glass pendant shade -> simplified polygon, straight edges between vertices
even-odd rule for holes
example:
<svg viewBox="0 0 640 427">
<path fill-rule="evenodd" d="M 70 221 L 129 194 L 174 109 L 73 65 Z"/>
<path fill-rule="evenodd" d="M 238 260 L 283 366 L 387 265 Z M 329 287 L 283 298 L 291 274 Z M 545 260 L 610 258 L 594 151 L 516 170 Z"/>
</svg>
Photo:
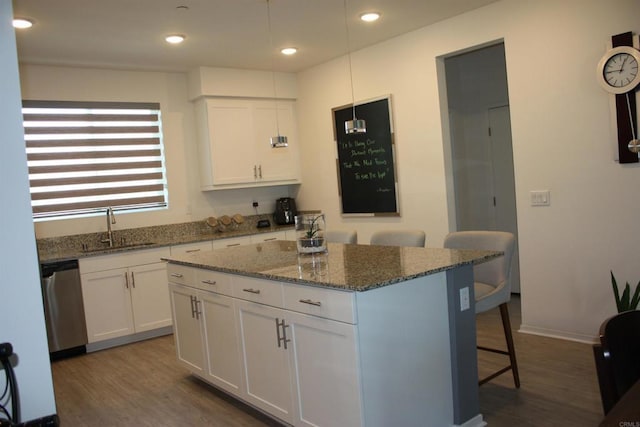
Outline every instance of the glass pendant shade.
<svg viewBox="0 0 640 427">
<path fill-rule="evenodd" d="M 287 136 L 278 135 L 270 138 L 271 146 L 273 148 L 287 147 L 288 145 L 288 140 Z"/>
<path fill-rule="evenodd" d="M 355 119 L 347 121 L 345 123 L 345 131 L 347 134 L 351 134 L 366 133 L 366 124 L 365 120 L 353 118 Z"/>
</svg>

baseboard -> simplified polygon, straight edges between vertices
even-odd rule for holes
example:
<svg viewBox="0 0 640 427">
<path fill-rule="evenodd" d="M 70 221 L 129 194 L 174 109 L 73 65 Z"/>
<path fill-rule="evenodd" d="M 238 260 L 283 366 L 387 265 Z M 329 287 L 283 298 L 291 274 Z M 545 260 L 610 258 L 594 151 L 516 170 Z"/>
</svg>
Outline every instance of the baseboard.
<svg viewBox="0 0 640 427">
<path fill-rule="evenodd" d="M 103 350 L 109 348 L 132 343 L 148 339 L 171 334 L 173 333 L 173 326 L 168 326 L 161 328 L 116 338 L 106 340 L 87 344 L 86 349 L 87 353 Z"/>
<path fill-rule="evenodd" d="M 583 343 L 591 345 L 598 342 L 598 337 L 584 334 L 569 333 L 569 332 L 550 329 L 521 324 L 517 332 L 528 334 L 541 336 Z"/>
<path fill-rule="evenodd" d="M 476 416 L 460 425 L 454 425 L 457 427 L 482 427 L 487 426 L 487 424 L 483 419 L 483 418 L 482 414 L 481 414 L 476 415 Z"/>
</svg>

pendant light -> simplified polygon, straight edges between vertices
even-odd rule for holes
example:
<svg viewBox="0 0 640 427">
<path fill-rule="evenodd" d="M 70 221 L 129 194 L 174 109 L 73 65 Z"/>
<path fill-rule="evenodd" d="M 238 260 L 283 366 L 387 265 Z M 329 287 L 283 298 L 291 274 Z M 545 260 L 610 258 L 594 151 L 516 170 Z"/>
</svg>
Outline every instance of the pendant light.
<svg viewBox="0 0 640 427">
<path fill-rule="evenodd" d="M 366 121 L 361 119 L 356 119 L 354 90 L 353 79 L 351 55 L 349 31 L 347 13 L 347 0 L 343 0 L 344 10 L 344 14 L 346 33 L 347 51 L 348 57 L 350 81 L 352 100 L 352 111 L 353 119 L 345 122 L 345 132 L 348 134 L 355 134 L 366 133 Z"/>
<path fill-rule="evenodd" d="M 288 146 L 288 140 L 287 136 L 282 135 L 281 136 L 279 126 L 278 99 L 277 94 L 273 55 L 273 43 L 271 23 L 270 0 L 266 0 L 267 10 L 267 14 L 269 38 L 270 48 L 269 53 L 271 62 L 272 78 L 273 91 L 275 100 L 276 124 L 277 135 L 270 138 L 270 143 L 272 148 L 282 148 Z"/>
</svg>

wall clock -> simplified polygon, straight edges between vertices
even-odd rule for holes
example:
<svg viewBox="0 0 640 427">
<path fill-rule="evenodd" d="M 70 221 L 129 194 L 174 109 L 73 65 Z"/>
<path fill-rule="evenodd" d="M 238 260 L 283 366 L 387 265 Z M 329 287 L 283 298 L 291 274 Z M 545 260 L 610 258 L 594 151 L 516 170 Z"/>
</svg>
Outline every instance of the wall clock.
<svg viewBox="0 0 640 427">
<path fill-rule="evenodd" d="M 633 90 L 640 82 L 640 74 L 639 70 L 640 58 L 640 51 L 631 46 L 620 46 L 611 49 L 603 56 L 599 63 L 597 68 L 598 74 L 598 79 L 603 88 L 607 91 L 614 94 L 622 94 Z"/>
<path fill-rule="evenodd" d="M 597 70 L 597 78 L 599 83 L 612 97 L 612 106 L 615 105 L 615 115 L 618 155 L 618 163 L 639 163 L 638 153 L 640 146 L 636 136 L 637 118 L 635 89 L 640 83 L 640 74 L 639 70 L 640 58 L 640 51 L 634 47 L 634 35 L 630 32 L 612 36 L 612 48 L 608 50 L 598 63 Z"/>
</svg>

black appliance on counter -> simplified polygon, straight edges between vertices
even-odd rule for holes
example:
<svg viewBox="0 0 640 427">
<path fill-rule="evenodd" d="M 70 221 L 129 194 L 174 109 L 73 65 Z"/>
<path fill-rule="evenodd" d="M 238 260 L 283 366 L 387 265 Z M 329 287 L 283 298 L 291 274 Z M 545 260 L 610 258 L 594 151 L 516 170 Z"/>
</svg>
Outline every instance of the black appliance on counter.
<svg viewBox="0 0 640 427">
<path fill-rule="evenodd" d="M 288 197 L 283 198 L 276 199 L 276 205 L 274 215 L 274 220 L 276 224 L 281 225 L 294 224 L 297 213 L 295 199 Z"/>
</svg>

